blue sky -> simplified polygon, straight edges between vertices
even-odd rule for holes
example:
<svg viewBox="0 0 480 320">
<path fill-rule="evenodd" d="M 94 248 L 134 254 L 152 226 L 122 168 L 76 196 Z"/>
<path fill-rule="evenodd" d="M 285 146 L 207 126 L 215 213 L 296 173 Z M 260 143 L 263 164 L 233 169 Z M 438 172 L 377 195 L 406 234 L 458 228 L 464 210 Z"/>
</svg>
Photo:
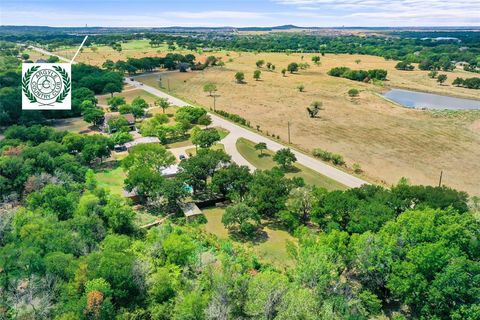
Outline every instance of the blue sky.
<svg viewBox="0 0 480 320">
<path fill-rule="evenodd" d="M 340 26 L 480 26 L 480 0 L 296 0 L 214 0 L 181 0 L 177 1 L 153 0 L 61 0 L 0 0 L 0 25 L 37 25 L 60 26 L 123 26 L 155 27 L 166 26 L 270 26 L 288 24 L 325 27 Z"/>
</svg>

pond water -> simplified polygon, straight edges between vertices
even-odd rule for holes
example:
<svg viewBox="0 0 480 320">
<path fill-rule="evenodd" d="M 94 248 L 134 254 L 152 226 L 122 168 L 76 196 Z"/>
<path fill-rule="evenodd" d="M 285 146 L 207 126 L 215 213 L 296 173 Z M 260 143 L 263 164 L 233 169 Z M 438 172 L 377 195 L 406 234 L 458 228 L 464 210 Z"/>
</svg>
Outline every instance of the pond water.
<svg viewBox="0 0 480 320">
<path fill-rule="evenodd" d="M 385 97 L 404 106 L 411 108 L 430 109 L 439 109 L 437 110 L 446 109 L 454 110 L 467 109 L 480 109 L 480 100 L 458 98 L 435 94 L 399 89 L 393 89 L 382 95 Z M 480 97 L 480 91 L 479 93 L 479 99 Z"/>
</svg>

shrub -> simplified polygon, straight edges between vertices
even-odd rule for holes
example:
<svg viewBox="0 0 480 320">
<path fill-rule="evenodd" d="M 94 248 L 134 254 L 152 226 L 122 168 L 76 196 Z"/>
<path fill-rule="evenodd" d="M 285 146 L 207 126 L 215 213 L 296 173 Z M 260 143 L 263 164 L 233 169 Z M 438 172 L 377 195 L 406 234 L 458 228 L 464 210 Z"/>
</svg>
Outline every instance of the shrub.
<svg viewBox="0 0 480 320">
<path fill-rule="evenodd" d="M 214 112 L 236 123 L 238 123 L 242 125 L 250 127 L 250 122 L 248 121 L 244 118 L 238 115 L 234 114 L 221 110 L 215 110 Z"/>
<path fill-rule="evenodd" d="M 348 95 L 351 97 L 357 97 L 359 94 L 359 90 L 354 88 L 353 88 L 348 91 Z"/>
<path fill-rule="evenodd" d="M 342 156 L 338 154 L 333 153 L 317 148 L 313 150 L 312 154 L 316 157 L 321 159 L 324 161 L 331 162 L 336 165 L 342 165 L 346 164 Z"/>
</svg>

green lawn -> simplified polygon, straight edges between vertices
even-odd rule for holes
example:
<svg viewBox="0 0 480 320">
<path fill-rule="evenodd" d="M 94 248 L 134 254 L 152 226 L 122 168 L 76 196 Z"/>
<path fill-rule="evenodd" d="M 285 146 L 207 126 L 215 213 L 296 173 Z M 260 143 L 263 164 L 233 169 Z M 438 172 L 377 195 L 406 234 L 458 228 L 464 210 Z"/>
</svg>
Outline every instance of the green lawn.
<svg viewBox="0 0 480 320">
<path fill-rule="evenodd" d="M 98 182 L 98 187 L 105 188 L 109 190 L 113 193 L 123 196 L 124 180 L 127 177 L 121 166 L 117 166 L 116 168 L 110 169 L 104 169 L 96 173 L 96 177 Z"/>
<path fill-rule="evenodd" d="M 237 139 L 236 145 L 237 149 L 243 157 L 258 169 L 265 170 L 271 169 L 278 164 L 273 161 L 272 157 L 274 153 L 269 150 L 264 151 L 264 156 L 259 157 L 260 152 L 255 150 L 254 147 L 255 143 L 249 140 L 243 138 Z M 307 184 L 323 187 L 329 190 L 342 190 L 347 188 L 344 185 L 300 164 L 294 163 L 295 172 L 290 172 L 285 175 L 290 178 L 295 176 L 302 177 Z"/>
<path fill-rule="evenodd" d="M 264 261 L 270 263 L 279 268 L 288 267 L 294 265 L 294 260 L 288 255 L 286 247 L 287 241 L 296 242 L 296 239 L 288 233 L 288 232 L 271 227 L 266 226 L 262 229 L 266 234 L 266 239 L 257 243 L 245 243 L 235 242 L 252 248 L 253 251 L 261 261 Z M 221 221 L 224 212 L 224 208 L 210 208 L 202 210 L 208 222 L 204 226 L 205 231 L 216 235 L 221 239 L 228 239 L 229 235 L 228 231 L 224 226 Z"/>
<path fill-rule="evenodd" d="M 225 151 L 224 145 L 218 143 L 214 145 L 209 149 L 214 150 L 220 150 Z M 187 152 L 185 153 L 192 156 L 196 155 L 197 151 L 195 147 L 192 148 L 184 150 Z"/>
</svg>

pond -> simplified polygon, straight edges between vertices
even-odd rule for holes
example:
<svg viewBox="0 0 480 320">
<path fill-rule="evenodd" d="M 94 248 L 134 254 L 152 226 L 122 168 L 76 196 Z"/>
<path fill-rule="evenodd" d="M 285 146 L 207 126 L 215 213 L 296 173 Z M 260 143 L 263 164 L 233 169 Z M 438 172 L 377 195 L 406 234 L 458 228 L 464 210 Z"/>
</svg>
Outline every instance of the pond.
<svg viewBox="0 0 480 320">
<path fill-rule="evenodd" d="M 439 110 L 448 109 L 452 110 L 471 109 L 480 109 L 480 100 L 458 98 L 435 94 L 399 89 L 392 89 L 383 95 L 383 96 L 406 107 L 424 109 L 435 109 Z"/>
</svg>

